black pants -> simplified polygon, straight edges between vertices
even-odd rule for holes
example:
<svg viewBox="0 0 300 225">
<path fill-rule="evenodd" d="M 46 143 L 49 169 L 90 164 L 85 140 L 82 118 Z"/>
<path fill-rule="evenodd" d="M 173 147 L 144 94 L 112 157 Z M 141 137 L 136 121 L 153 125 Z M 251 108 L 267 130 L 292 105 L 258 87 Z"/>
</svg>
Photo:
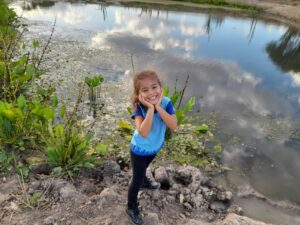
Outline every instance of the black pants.
<svg viewBox="0 0 300 225">
<path fill-rule="evenodd" d="M 128 193 L 128 207 L 132 207 L 137 205 L 137 198 L 138 192 L 143 183 L 146 176 L 146 170 L 149 165 L 152 161 L 155 158 L 156 154 L 148 156 L 140 156 L 135 154 L 130 151 L 131 157 L 131 166 L 132 164 L 133 175 L 132 180 L 129 186 Z"/>
</svg>

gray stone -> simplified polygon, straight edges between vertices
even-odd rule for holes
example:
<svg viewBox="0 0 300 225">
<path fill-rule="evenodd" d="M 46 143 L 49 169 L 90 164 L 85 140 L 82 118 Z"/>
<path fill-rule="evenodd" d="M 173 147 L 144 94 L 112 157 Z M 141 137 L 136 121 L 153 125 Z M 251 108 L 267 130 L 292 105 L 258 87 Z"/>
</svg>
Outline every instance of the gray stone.
<svg viewBox="0 0 300 225">
<path fill-rule="evenodd" d="M 169 189 L 170 185 L 170 181 L 168 177 L 168 175 L 165 168 L 163 167 L 159 167 L 155 170 L 154 174 L 155 180 L 160 183 L 161 183 L 161 188 L 164 189 Z"/>
<path fill-rule="evenodd" d="M 47 217 L 44 221 L 44 224 L 47 225 L 54 225 L 55 221 L 53 217 L 51 216 Z"/>
<path fill-rule="evenodd" d="M 192 175 L 189 170 L 184 167 L 182 168 L 177 171 L 176 172 L 174 176 L 175 180 L 180 183 L 186 186 L 192 183 Z"/>
<path fill-rule="evenodd" d="M 118 173 L 120 173 L 121 170 L 120 167 L 115 161 L 111 160 L 108 160 L 104 162 L 103 167 L 103 171 L 106 176 L 112 176 Z"/>
<path fill-rule="evenodd" d="M 209 207 L 210 207 L 210 209 L 214 211 L 219 213 L 224 211 L 228 208 L 227 205 L 222 202 L 218 201 L 215 201 L 211 203 Z"/>
<path fill-rule="evenodd" d="M 196 209 L 200 208 L 204 201 L 203 196 L 201 195 L 197 195 L 196 197 L 192 199 L 192 203 Z"/>
<path fill-rule="evenodd" d="M 149 213 L 145 216 L 144 220 L 145 218 L 145 223 L 148 225 L 160 225 L 159 218 L 157 214 L 155 213 Z"/>
</svg>

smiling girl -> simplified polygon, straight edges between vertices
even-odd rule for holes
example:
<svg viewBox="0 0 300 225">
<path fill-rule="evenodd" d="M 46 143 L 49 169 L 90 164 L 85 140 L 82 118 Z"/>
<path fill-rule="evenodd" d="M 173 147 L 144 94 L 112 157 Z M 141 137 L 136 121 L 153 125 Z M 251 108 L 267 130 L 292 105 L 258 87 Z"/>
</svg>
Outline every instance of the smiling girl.
<svg viewBox="0 0 300 225">
<path fill-rule="evenodd" d="M 157 74 L 154 71 L 146 70 L 135 74 L 133 81 L 134 88 L 133 99 L 132 97 L 134 110 L 132 117 L 135 121 L 136 129 L 134 132 L 131 142 L 131 161 L 133 173 L 132 181 L 129 186 L 128 195 L 128 202 L 126 212 L 133 224 L 141 225 L 145 224 L 139 212 L 137 201 L 138 192 L 140 188 L 155 189 L 159 189 L 161 184 L 150 180 L 146 177 L 146 169 L 163 146 L 165 138 L 165 134 L 167 126 L 172 132 L 177 126 L 177 121 L 174 109 L 170 99 L 163 96 L 161 82 Z"/>
</svg>

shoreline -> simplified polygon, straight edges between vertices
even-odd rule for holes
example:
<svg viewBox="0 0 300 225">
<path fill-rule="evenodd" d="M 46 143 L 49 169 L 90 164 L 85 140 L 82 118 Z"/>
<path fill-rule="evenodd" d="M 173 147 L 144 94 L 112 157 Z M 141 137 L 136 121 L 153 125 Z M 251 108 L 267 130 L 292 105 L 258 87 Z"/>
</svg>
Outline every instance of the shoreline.
<svg viewBox="0 0 300 225">
<path fill-rule="evenodd" d="M 253 0 L 229 0 L 229 2 L 235 2 L 243 4 L 253 5 L 261 8 L 263 10 L 260 12 L 240 9 L 213 5 L 205 4 L 198 4 L 194 3 L 184 2 L 165 0 L 107 0 L 106 3 L 110 4 L 114 4 L 126 6 L 134 6 L 155 7 L 153 8 L 159 7 L 160 9 L 180 11 L 184 10 L 185 11 L 195 12 L 206 11 L 218 11 L 225 12 L 232 16 L 249 17 L 255 17 L 261 19 L 268 20 L 273 22 L 282 23 L 293 27 L 300 30 L 300 0 L 289 0 L 283 3 L 279 0 L 272 1 L 266 0 L 261 1 Z"/>
</svg>

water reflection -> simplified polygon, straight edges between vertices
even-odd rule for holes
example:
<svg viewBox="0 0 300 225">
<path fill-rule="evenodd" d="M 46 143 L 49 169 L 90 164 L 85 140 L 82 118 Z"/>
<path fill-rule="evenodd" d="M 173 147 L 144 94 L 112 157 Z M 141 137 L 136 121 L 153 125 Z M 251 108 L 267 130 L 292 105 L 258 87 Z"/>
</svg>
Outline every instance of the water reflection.
<svg viewBox="0 0 300 225">
<path fill-rule="evenodd" d="M 24 10 L 30 11 L 31 10 L 39 8 L 37 7 L 44 8 L 49 8 L 55 5 L 55 1 L 45 1 L 33 2 L 23 1 L 22 8 Z"/>
<path fill-rule="evenodd" d="M 267 45 L 266 50 L 268 53 L 273 62 L 277 65 L 284 71 L 293 71 L 294 73 L 299 72 L 300 72 L 300 31 L 295 30 L 291 28 L 289 28 L 279 40 L 275 42 L 275 41 L 272 42 Z"/>
</svg>

